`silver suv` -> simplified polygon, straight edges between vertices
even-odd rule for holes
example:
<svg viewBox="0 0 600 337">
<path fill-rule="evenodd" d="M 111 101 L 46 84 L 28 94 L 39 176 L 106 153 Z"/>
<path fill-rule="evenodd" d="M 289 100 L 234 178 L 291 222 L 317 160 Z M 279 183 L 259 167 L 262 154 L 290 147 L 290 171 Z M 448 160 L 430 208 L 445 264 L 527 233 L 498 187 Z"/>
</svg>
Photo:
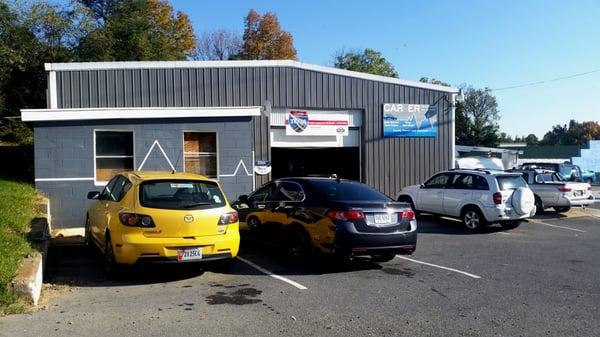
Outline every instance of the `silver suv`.
<svg viewBox="0 0 600 337">
<path fill-rule="evenodd" d="M 492 223 L 499 223 L 506 228 L 514 228 L 520 225 L 523 220 L 535 215 L 536 209 L 534 195 L 520 173 L 474 169 L 453 169 L 435 174 L 424 183 L 403 188 L 397 196 L 398 201 L 402 201 L 410 203 L 415 212 L 422 212 L 451 217 L 461 219 L 466 228 L 470 230 L 477 230 Z"/>
</svg>

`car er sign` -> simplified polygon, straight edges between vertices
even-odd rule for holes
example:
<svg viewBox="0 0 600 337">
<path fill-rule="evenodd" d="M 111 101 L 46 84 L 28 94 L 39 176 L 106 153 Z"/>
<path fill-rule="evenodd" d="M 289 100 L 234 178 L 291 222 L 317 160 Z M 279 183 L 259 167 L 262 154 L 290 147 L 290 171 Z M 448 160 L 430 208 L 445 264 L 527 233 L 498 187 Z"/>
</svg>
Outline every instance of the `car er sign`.
<svg viewBox="0 0 600 337">
<path fill-rule="evenodd" d="M 437 126 L 438 122 L 437 115 L 438 112 L 437 107 L 425 104 L 413 104 L 383 103 L 383 133 L 384 137 L 437 137 Z"/>
</svg>

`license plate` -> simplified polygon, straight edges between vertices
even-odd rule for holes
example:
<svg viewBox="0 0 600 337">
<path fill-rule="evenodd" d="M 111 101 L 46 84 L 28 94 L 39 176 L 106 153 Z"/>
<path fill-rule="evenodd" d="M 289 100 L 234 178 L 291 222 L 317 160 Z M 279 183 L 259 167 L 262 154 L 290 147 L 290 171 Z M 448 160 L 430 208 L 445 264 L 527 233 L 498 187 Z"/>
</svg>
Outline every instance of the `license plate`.
<svg viewBox="0 0 600 337">
<path fill-rule="evenodd" d="M 391 218 L 390 214 L 375 214 L 374 217 L 375 223 L 378 224 L 387 224 L 391 223 Z"/>
<path fill-rule="evenodd" d="M 177 251 L 177 261 L 180 262 L 186 261 L 201 260 L 202 258 L 202 249 L 199 247 L 195 247 L 197 248 L 193 248 L 179 249 Z"/>
<path fill-rule="evenodd" d="M 582 196 L 584 195 L 584 191 L 582 190 L 577 190 L 579 191 L 575 191 L 575 196 Z"/>
</svg>

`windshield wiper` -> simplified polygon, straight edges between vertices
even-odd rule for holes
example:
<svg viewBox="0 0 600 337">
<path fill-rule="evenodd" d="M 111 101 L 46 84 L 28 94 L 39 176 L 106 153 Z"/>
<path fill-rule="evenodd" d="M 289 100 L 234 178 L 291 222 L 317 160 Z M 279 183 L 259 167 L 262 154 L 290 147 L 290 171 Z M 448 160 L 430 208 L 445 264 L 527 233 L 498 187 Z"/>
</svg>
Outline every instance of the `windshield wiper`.
<svg viewBox="0 0 600 337">
<path fill-rule="evenodd" d="M 200 203 L 195 203 L 184 205 L 182 206 L 187 209 L 194 207 L 207 205 L 211 205 L 213 203 L 207 202 L 198 202 Z"/>
</svg>

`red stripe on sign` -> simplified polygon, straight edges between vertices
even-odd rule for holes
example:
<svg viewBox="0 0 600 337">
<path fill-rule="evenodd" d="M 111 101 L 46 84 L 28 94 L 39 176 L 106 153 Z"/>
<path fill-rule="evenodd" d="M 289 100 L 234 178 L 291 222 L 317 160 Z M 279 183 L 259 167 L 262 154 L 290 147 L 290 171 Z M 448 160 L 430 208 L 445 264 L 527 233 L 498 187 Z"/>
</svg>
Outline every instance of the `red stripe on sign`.
<svg viewBox="0 0 600 337">
<path fill-rule="evenodd" d="M 323 125 L 342 126 L 346 126 L 348 125 L 348 121 L 340 121 L 320 120 L 309 120 L 308 123 L 310 125 Z M 286 125 L 290 123 L 289 122 L 286 118 L 285 123 Z"/>
</svg>

